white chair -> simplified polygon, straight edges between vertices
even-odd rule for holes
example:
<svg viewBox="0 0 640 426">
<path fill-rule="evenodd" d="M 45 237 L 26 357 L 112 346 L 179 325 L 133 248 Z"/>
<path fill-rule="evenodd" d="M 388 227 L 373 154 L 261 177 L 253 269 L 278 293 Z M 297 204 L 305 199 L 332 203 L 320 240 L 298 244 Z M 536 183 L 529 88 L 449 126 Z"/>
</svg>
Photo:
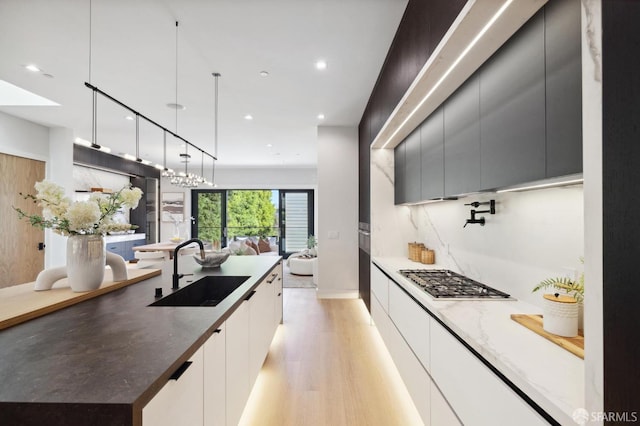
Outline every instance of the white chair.
<svg viewBox="0 0 640 426">
<path fill-rule="evenodd" d="M 157 267 L 161 267 L 162 262 L 165 261 L 166 257 L 164 251 L 134 251 L 134 257 L 138 260 L 137 265 L 138 268 Z"/>
</svg>

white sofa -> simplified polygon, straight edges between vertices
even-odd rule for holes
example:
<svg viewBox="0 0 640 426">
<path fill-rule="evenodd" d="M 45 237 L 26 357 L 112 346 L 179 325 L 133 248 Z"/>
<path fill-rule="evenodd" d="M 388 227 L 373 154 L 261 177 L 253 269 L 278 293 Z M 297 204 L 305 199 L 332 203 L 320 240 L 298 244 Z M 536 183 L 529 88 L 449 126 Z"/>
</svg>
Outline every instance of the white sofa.
<svg viewBox="0 0 640 426">
<path fill-rule="evenodd" d="M 229 250 L 233 254 L 240 252 L 244 255 L 254 255 L 279 256 L 279 248 L 275 241 L 269 240 L 269 250 L 264 250 L 266 246 L 266 240 L 263 240 L 262 244 L 259 243 L 257 237 L 245 237 L 230 241 L 227 246 L 222 250 Z M 256 250 L 251 246 L 250 242 L 253 242 L 259 248 Z M 263 250 L 259 250 L 261 246 Z"/>
</svg>

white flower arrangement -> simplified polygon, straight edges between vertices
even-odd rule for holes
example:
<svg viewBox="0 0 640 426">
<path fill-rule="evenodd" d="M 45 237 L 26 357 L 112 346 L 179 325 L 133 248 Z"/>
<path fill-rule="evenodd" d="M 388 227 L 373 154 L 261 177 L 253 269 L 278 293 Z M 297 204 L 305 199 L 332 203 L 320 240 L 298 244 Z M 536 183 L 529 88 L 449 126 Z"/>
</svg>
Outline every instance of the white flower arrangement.
<svg viewBox="0 0 640 426">
<path fill-rule="evenodd" d="M 138 187 L 126 186 L 114 193 L 93 193 L 87 201 L 72 201 L 64 195 L 64 190 L 61 186 L 46 180 L 35 183 L 36 195 L 26 194 L 20 194 L 26 199 L 31 199 L 43 209 L 42 215 L 30 215 L 18 208 L 13 207 L 18 213 L 20 218 L 27 218 L 32 225 L 43 229 L 48 228 L 61 235 L 103 234 L 120 226 L 113 221 L 114 214 L 122 208 L 135 209 L 143 193 Z"/>
</svg>

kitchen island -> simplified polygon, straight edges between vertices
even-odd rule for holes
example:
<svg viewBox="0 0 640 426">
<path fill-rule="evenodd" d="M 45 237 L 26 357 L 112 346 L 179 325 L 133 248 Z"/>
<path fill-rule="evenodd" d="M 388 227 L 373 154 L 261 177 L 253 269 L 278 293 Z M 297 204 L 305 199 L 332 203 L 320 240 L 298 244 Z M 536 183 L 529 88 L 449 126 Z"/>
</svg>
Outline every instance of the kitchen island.
<svg viewBox="0 0 640 426">
<path fill-rule="evenodd" d="M 180 280 L 181 287 L 206 275 L 243 276 L 248 279 L 215 307 L 195 307 L 147 306 L 156 301 L 155 290 L 160 287 L 165 296 L 171 294 L 173 262 L 165 262 L 161 275 L 13 327 L 0 332 L 0 416 L 4 424 L 29 425 L 141 425 L 143 409 L 165 385 L 171 376 L 214 335 L 219 328 L 254 292 L 264 282 L 271 284 L 274 269 L 281 266 L 281 257 L 232 256 L 218 269 L 204 270 L 189 256 L 180 256 L 179 271 L 184 274 L 193 272 Z M 274 309 L 274 320 L 281 321 L 281 310 Z"/>
</svg>

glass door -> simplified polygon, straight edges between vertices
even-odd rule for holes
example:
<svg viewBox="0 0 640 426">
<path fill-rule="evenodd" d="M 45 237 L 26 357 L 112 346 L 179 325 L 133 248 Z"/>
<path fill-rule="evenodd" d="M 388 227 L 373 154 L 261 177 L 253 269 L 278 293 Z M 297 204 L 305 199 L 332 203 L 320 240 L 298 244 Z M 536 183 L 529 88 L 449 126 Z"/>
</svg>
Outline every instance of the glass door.
<svg viewBox="0 0 640 426">
<path fill-rule="evenodd" d="M 212 245 L 212 248 L 217 250 L 227 245 L 225 228 L 226 218 L 226 191 L 214 190 L 194 190 L 192 193 L 192 210 L 194 213 L 195 220 L 192 224 L 191 235 L 195 236 L 204 242 Z"/>
<path fill-rule="evenodd" d="M 286 255 L 301 251 L 307 248 L 307 241 L 310 235 L 313 235 L 313 191 L 309 190 L 281 190 L 280 193 L 280 248 L 281 254 Z"/>
</svg>

